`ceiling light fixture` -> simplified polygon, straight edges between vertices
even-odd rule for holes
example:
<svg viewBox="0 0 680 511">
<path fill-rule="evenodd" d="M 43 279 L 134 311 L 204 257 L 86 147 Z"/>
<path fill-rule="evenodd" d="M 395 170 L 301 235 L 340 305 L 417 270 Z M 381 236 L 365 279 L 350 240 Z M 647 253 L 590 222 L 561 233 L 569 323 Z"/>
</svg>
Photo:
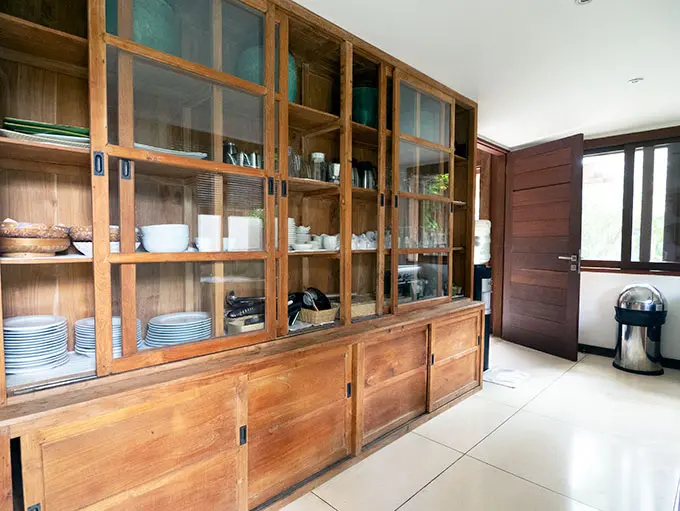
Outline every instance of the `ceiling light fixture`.
<svg viewBox="0 0 680 511">
<path fill-rule="evenodd" d="M 636 84 L 641 82 L 645 79 L 642 77 L 635 77 L 629 80 L 628 81 L 629 84 Z"/>
<path fill-rule="evenodd" d="M 584 5 L 588 4 L 592 2 L 592 0 L 575 0 L 575 3 L 578 5 Z"/>
</svg>

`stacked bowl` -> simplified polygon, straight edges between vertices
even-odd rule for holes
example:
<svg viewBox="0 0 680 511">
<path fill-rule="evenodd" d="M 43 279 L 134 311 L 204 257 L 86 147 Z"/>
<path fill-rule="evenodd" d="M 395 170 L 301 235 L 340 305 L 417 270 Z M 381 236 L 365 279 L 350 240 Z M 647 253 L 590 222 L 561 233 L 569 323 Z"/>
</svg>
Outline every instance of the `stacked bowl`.
<svg viewBox="0 0 680 511">
<path fill-rule="evenodd" d="M 62 316 L 42 315 L 40 316 L 22 316 L 9 318 L 4 321 L 3 328 L 5 356 L 5 368 L 7 374 L 22 374 L 57 367 L 68 362 L 69 358 L 67 348 L 67 319 Z"/>
<path fill-rule="evenodd" d="M 173 252 L 185 252 L 189 245 L 190 234 L 188 225 L 184 224 L 163 224 L 159 225 L 154 225 L 144 226 L 141 228 L 142 238 L 142 243 L 146 252 L 172 253 Z"/>
<path fill-rule="evenodd" d="M 145 344 L 151 347 L 158 347 L 169 346 L 197 341 L 207 339 L 212 336 L 212 322 L 211 317 L 208 313 L 202 312 L 182 312 L 178 313 L 166 314 L 152 318 L 147 325 L 147 332 Z"/>
<path fill-rule="evenodd" d="M 95 320 L 93 316 L 76 321 L 75 326 L 75 353 L 93 358 L 96 354 Z M 114 358 L 118 358 L 122 356 L 122 339 L 121 318 L 115 315 L 112 319 L 112 329 L 113 351 Z M 143 342 L 141 321 L 137 318 L 136 333 L 137 347 L 140 348 Z"/>
</svg>

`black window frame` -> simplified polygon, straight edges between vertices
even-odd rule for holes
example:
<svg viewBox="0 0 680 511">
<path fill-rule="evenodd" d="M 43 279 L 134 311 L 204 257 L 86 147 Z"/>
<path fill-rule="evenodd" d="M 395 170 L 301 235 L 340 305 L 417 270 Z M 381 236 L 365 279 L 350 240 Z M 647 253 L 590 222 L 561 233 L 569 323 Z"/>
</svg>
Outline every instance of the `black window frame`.
<svg viewBox="0 0 680 511">
<path fill-rule="evenodd" d="M 680 135 L 666 138 L 652 139 L 646 139 L 611 145 L 594 143 L 584 151 L 584 157 L 624 151 L 624 179 L 623 188 L 621 252 L 621 261 L 583 259 L 581 263 L 583 269 L 604 269 L 633 271 L 637 273 L 647 273 L 680 272 L 680 262 L 654 262 L 641 260 L 650 258 L 651 247 L 651 221 L 649 226 L 644 224 L 645 211 L 651 211 L 651 197 L 645 197 L 643 192 L 642 219 L 641 228 L 648 227 L 640 236 L 640 261 L 632 261 L 633 206 L 634 194 L 634 172 L 635 152 L 641 148 L 645 153 L 645 162 L 643 170 L 643 191 L 645 187 L 645 177 L 648 183 L 653 177 L 653 170 L 654 148 L 667 144 L 680 143 Z"/>
</svg>

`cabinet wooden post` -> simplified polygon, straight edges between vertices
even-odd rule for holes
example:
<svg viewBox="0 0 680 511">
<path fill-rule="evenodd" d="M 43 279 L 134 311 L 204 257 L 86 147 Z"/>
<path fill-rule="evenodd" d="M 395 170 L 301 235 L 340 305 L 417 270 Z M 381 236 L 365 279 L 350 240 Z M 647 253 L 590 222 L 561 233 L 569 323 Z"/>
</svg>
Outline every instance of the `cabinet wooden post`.
<svg viewBox="0 0 680 511">
<path fill-rule="evenodd" d="M 91 159 L 91 183 L 93 234 L 93 256 L 96 344 L 96 365 L 98 377 L 111 373 L 113 351 L 112 338 L 111 268 L 108 258 L 110 249 L 109 238 L 109 205 L 108 156 L 105 152 L 108 136 L 106 78 L 106 46 L 102 37 L 105 32 L 105 0 L 90 0 L 88 4 L 89 8 L 89 80 Z"/>
<path fill-rule="evenodd" d="M 340 255 L 341 260 L 340 279 L 340 297 L 341 301 L 340 318 L 343 324 L 347 325 L 351 323 L 352 269 L 352 217 L 352 131 L 351 120 L 352 98 L 353 52 L 352 44 L 346 41 L 341 44 L 341 76 L 340 103 L 341 107 L 340 124 L 340 152 L 341 164 L 340 187 Z"/>
</svg>

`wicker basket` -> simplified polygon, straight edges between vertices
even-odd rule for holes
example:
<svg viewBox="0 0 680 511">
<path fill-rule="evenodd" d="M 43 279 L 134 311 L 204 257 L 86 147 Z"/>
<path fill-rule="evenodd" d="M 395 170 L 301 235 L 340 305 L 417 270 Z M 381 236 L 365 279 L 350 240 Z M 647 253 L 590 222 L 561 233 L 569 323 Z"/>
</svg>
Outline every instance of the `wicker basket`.
<svg viewBox="0 0 680 511">
<path fill-rule="evenodd" d="M 70 228 L 69 235 L 73 241 L 84 242 L 93 241 L 93 229 L 91 225 L 86 226 L 74 226 Z M 120 242 L 120 230 L 118 225 L 112 225 L 109 229 L 109 242 Z M 136 238 L 140 238 L 138 234 Z"/>
<path fill-rule="evenodd" d="M 299 319 L 304 322 L 316 325 L 333 322 L 335 320 L 339 307 L 333 306 L 331 309 L 319 311 L 316 311 L 308 309 L 301 309 L 301 311 Z"/>
<path fill-rule="evenodd" d="M 56 225 L 50 225 L 37 223 L 5 221 L 0 224 L 0 237 L 7 238 L 53 239 L 68 239 L 68 232 L 66 226 Z"/>
<path fill-rule="evenodd" d="M 0 252 L 6 257 L 24 258 L 37 257 L 49 257 L 54 256 L 57 252 L 61 252 L 68 249 L 71 243 L 69 239 L 15 238 L 0 238 Z"/>
<path fill-rule="evenodd" d="M 374 315 L 376 314 L 376 301 L 363 301 L 356 303 L 352 303 L 351 308 L 351 318 L 357 318 Z"/>
</svg>

